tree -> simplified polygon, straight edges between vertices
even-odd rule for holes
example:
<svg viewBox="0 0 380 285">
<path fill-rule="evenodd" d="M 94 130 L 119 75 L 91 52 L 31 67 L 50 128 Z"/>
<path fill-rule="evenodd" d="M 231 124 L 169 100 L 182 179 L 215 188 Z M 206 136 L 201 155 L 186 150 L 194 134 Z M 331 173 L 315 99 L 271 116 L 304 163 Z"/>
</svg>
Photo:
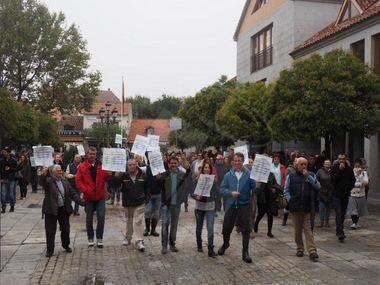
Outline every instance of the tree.
<svg viewBox="0 0 380 285">
<path fill-rule="evenodd" d="M 193 97 L 185 98 L 179 111 L 178 114 L 190 128 L 193 128 L 207 135 L 206 145 L 212 145 L 217 147 L 230 145 L 234 141 L 233 137 L 229 133 L 223 132 L 223 130 L 219 129 L 215 123 L 215 117 L 218 110 L 224 103 L 229 95 L 230 90 L 235 87 L 237 83 L 232 81 L 227 81 L 227 77 L 222 76 L 219 81 L 210 86 L 204 88 Z"/>
<path fill-rule="evenodd" d="M 208 135 L 205 133 L 199 130 L 186 126 L 185 124 L 183 129 L 178 131 L 174 131 L 170 132 L 169 137 L 169 141 L 170 145 L 175 145 L 180 148 L 184 149 L 185 148 L 194 147 L 198 150 L 202 149 L 207 146 L 206 143 L 208 139 Z"/>
<path fill-rule="evenodd" d="M 264 103 L 270 89 L 266 87 L 264 83 L 256 83 L 243 87 L 236 87 L 216 114 L 216 123 L 218 128 L 228 133 L 236 140 L 248 141 L 249 143 L 264 144 L 270 141 L 271 136 L 264 118 Z"/>
<path fill-rule="evenodd" d="M 151 110 L 153 114 L 154 118 L 165 119 L 169 119 L 177 115 L 182 103 L 182 99 L 172 96 L 164 94 L 159 99 L 153 102 Z"/>
<path fill-rule="evenodd" d="M 106 124 L 98 123 L 94 123 L 91 128 L 85 129 L 84 132 L 86 138 L 90 138 L 98 141 L 102 141 L 106 146 L 107 136 L 108 134 L 109 136 L 111 146 L 112 145 L 114 141 L 116 133 L 117 134 L 121 134 L 125 137 L 125 133 L 122 134 L 122 131 L 120 127 L 116 124 L 110 124 L 108 127 L 109 129 L 107 130 L 107 126 Z"/>
<path fill-rule="evenodd" d="M 139 95 L 134 96 L 136 97 L 132 97 L 126 98 L 126 102 L 128 102 L 132 104 L 133 117 L 141 119 L 142 118 L 151 118 L 152 111 L 151 110 L 151 102 L 150 98 Z"/>
<path fill-rule="evenodd" d="M 330 145 L 332 137 L 336 134 L 359 130 L 367 136 L 376 133 L 380 130 L 380 77 L 372 73 L 369 67 L 363 64 L 352 55 L 342 50 L 335 50 L 322 56 L 314 55 L 306 60 L 295 62 L 291 69 L 281 72 L 279 78 L 269 99 L 266 114 L 268 123 L 276 140 L 290 140 L 294 139 L 309 140 L 325 137 L 326 145 Z"/>
<path fill-rule="evenodd" d="M 56 109 L 64 113 L 82 109 L 89 110 L 98 90 L 100 82 L 100 72 L 87 72 L 90 56 L 86 48 L 86 44 L 75 25 L 66 26 L 65 17 L 62 13 L 50 13 L 46 7 L 35 0 L 0 0 L 0 29 L 2 33 L 0 40 L 0 87 L 6 88 L 16 94 L 18 101 L 31 104 L 43 112 L 48 112 Z"/>
</svg>

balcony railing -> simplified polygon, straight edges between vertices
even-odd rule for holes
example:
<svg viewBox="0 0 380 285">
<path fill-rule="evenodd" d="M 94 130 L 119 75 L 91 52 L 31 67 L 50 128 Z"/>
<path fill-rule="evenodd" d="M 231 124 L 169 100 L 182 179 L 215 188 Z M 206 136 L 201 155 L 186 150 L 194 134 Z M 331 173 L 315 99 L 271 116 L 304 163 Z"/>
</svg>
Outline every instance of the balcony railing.
<svg viewBox="0 0 380 285">
<path fill-rule="evenodd" d="M 251 58 L 251 73 L 252 73 L 268 66 L 272 64 L 273 62 L 273 48 L 274 47 L 270 46 L 265 49 L 261 51 L 258 53 L 252 55 Z"/>
</svg>

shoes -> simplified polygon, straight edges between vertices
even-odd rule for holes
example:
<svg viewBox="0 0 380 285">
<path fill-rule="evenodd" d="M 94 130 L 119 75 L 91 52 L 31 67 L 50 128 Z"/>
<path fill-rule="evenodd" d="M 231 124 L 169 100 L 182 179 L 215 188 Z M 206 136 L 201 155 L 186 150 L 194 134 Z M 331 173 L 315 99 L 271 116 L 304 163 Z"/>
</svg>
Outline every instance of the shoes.
<svg viewBox="0 0 380 285">
<path fill-rule="evenodd" d="M 311 261 L 316 262 L 317 262 L 319 257 L 317 253 L 315 252 L 314 252 L 310 254 L 309 257 Z"/>
<path fill-rule="evenodd" d="M 171 245 L 170 248 L 171 251 L 174 252 L 178 252 L 178 250 L 175 245 Z"/>
<path fill-rule="evenodd" d="M 123 245 L 126 246 L 132 245 L 131 244 L 131 240 L 130 240 L 126 238 L 123 240 Z"/>
<path fill-rule="evenodd" d="M 350 227 L 351 230 L 356 230 L 358 228 L 356 223 L 353 223 Z"/>
<path fill-rule="evenodd" d="M 167 247 L 163 246 L 161 252 L 163 254 L 167 254 L 168 252 L 168 251 Z"/>
<path fill-rule="evenodd" d="M 359 229 L 362 227 L 357 223 L 356 224 L 356 228 Z"/>
<path fill-rule="evenodd" d="M 93 240 L 88 240 L 88 247 L 93 247 L 95 244 Z"/>
<path fill-rule="evenodd" d="M 197 249 L 198 252 L 203 252 L 203 250 L 202 246 L 198 246 Z"/>
<path fill-rule="evenodd" d="M 247 263 L 252 263 L 252 261 L 251 257 L 250 257 L 248 252 L 247 251 L 243 251 L 242 256 L 242 260 Z"/>
<path fill-rule="evenodd" d="M 149 234 L 149 230 L 147 229 L 145 229 L 143 235 L 144 236 L 148 236 Z"/>
<path fill-rule="evenodd" d="M 268 232 L 267 235 L 268 237 L 273 238 L 274 238 L 274 235 L 270 232 Z"/>
<path fill-rule="evenodd" d="M 103 243 L 101 239 L 97 240 L 97 248 L 103 248 Z"/>
<path fill-rule="evenodd" d="M 151 228 L 150 235 L 156 237 L 160 236 L 159 235 L 156 231 L 156 227 L 158 222 L 156 219 L 152 219 L 151 222 Z"/>
<path fill-rule="evenodd" d="M 72 250 L 69 246 L 65 248 L 65 250 L 67 253 L 71 253 L 72 251 Z"/>
<path fill-rule="evenodd" d="M 152 219 L 147 219 L 146 217 L 145 222 L 145 229 L 143 235 L 144 236 L 148 236 L 150 232 L 151 220 Z"/>
<path fill-rule="evenodd" d="M 150 234 L 152 236 L 157 237 L 160 235 L 154 230 L 155 231 L 152 230 Z"/>
<path fill-rule="evenodd" d="M 53 256 L 53 252 L 49 252 L 47 251 L 45 255 L 45 256 L 49 258 Z"/>
<path fill-rule="evenodd" d="M 15 209 L 14 206 L 11 206 L 9 212 L 14 212 Z"/>
<path fill-rule="evenodd" d="M 304 252 L 302 251 L 297 251 L 296 256 L 299 257 L 303 257 L 304 256 Z"/>
<path fill-rule="evenodd" d="M 214 251 L 214 246 L 208 246 L 208 256 L 212 258 L 216 258 L 217 255 Z"/>
<path fill-rule="evenodd" d="M 229 246 L 230 245 L 222 245 L 222 246 L 218 251 L 218 255 L 222 255 L 221 256 L 225 254 L 225 252 Z"/>
<path fill-rule="evenodd" d="M 137 247 L 140 252 L 144 252 L 145 251 L 145 247 L 143 241 L 138 241 L 137 243 Z"/>
<path fill-rule="evenodd" d="M 343 232 L 342 234 L 338 234 L 338 237 L 339 241 L 343 243 L 345 239 L 345 236 Z"/>
</svg>

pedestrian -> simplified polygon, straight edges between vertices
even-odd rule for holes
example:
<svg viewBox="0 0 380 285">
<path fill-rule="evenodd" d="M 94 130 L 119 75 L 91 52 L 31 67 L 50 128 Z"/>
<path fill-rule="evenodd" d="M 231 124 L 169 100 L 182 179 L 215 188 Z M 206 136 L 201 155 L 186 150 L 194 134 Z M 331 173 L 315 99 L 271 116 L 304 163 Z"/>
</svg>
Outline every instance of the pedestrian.
<svg viewBox="0 0 380 285">
<path fill-rule="evenodd" d="M 51 168 L 51 175 L 48 175 L 48 168 L 43 168 L 41 177 L 40 178 L 40 184 L 43 188 L 45 192 L 42 209 L 42 213 L 45 219 L 45 224 L 46 244 L 47 248 L 46 253 L 46 257 L 50 257 L 54 254 L 55 241 L 55 237 L 57 226 L 57 220 L 59 224 L 61 233 L 61 240 L 62 246 L 67 253 L 73 252 L 69 245 L 70 245 L 70 224 L 69 220 L 70 216 L 73 211 L 71 204 L 72 199 L 73 200 L 84 207 L 84 202 L 66 179 L 63 178 L 63 172 L 60 165 L 55 164 Z"/>
<path fill-rule="evenodd" d="M 316 174 L 318 170 L 317 163 L 317 159 L 315 155 L 311 155 L 309 156 L 308 165 L 308 169 L 306 169 L 310 172 L 314 172 L 312 173 Z"/>
<path fill-rule="evenodd" d="M 320 220 L 319 227 L 329 227 L 329 221 L 331 204 L 332 194 L 334 190 L 334 186 L 333 182 L 331 178 L 331 160 L 327 159 L 323 162 L 323 167 L 318 170 L 316 176 L 321 185 L 321 187 L 318 193 L 319 203 L 319 210 Z"/>
<path fill-rule="evenodd" d="M 130 159 L 127 164 L 127 172 L 115 177 L 120 179 L 122 186 L 121 190 L 122 194 L 122 205 L 125 209 L 126 225 L 126 233 L 123 245 L 131 245 L 133 236 L 135 241 L 135 245 L 139 251 L 143 252 L 145 249 L 143 238 L 143 226 L 145 205 L 147 204 L 149 200 L 148 185 L 146 176 L 140 168 L 138 168 L 136 160 Z"/>
<path fill-rule="evenodd" d="M 289 174 L 297 172 L 296 171 L 297 163 L 297 156 L 296 152 L 292 152 L 290 155 L 290 160 L 291 162 L 286 169 L 285 176 L 286 178 Z M 289 215 L 289 206 L 287 202 L 286 205 L 284 209 L 284 212 L 282 226 L 286 226 Z"/>
<path fill-rule="evenodd" d="M 73 189 L 76 191 L 79 196 L 81 195 L 81 191 L 76 187 L 75 179 L 77 172 L 79 166 L 81 162 L 81 156 L 78 154 L 77 153 L 74 157 L 73 162 L 68 165 L 66 169 L 65 176 L 68 181 Z M 74 216 L 79 216 L 79 204 L 77 203 L 75 203 L 74 208 Z"/>
<path fill-rule="evenodd" d="M 207 233 L 208 239 L 208 256 L 214 258 L 216 257 L 216 253 L 214 251 L 214 230 L 215 208 L 215 200 L 217 196 L 217 185 L 215 179 L 210 192 L 209 197 L 192 194 L 192 196 L 196 201 L 195 207 L 196 229 L 196 239 L 198 252 L 203 252 L 202 243 L 202 231 L 204 220 L 206 220 Z M 202 164 L 200 174 L 212 175 L 213 171 L 213 167 L 210 161 L 207 161 Z"/>
<path fill-rule="evenodd" d="M 348 202 L 352 189 L 354 188 L 356 179 L 352 168 L 348 165 L 347 160 L 345 154 L 340 154 L 337 159 L 337 163 L 334 163 L 331 172 L 331 178 L 333 182 L 334 186 L 334 190 L 332 194 L 333 204 L 335 209 L 336 221 L 336 234 L 340 242 L 344 242 L 345 238 L 344 227 L 344 222 L 347 210 Z"/>
<path fill-rule="evenodd" d="M 355 230 L 360 228 L 359 222 L 359 218 L 368 215 L 367 202 L 365 195 L 365 187 L 369 184 L 369 180 L 367 172 L 363 169 L 362 160 L 357 158 L 354 163 L 354 169 L 353 169 L 356 181 L 354 187 L 351 191 L 351 196 L 350 194 L 347 210 L 347 216 L 351 216 L 352 222 L 350 229 Z"/>
<path fill-rule="evenodd" d="M 25 154 L 22 154 L 19 159 L 18 164 L 19 181 L 20 193 L 20 199 L 22 200 L 26 198 L 27 192 L 27 187 L 30 182 L 31 178 L 31 169 L 29 161 L 26 156 Z"/>
<path fill-rule="evenodd" d="M 167 247 L 169 243 L 171 252 L 178 252 L 176 245 L 177 230 L 181 206 L 185 201 L 188 194 L 188 190 L 191 186 L 191 174 L 190 165 L 187 161 L 183 161 L 183 165 L 186 170 L 186 173 L 179 171 L 178 167 L 179 159 L 175 156 L 171 156 L 169 159 L 169 170 L 162 174 L 156 175 L 161 184 L 163 189 L 162 194 L 162 205 L 161 209 L 162 227 L 161 237 L 162 249 L 162 254 L 166 254 L 168 252 Z"/>
<path fill-rule="evenodd" d="M 18 167 L 17 162 L 11 155 L 9 148 L 5 147 L 2 151 L 3 158 L 0 162 L 0 173 L 1 195 L 1 206 L 2 208 L 1 213 L 5 213 L 6 209 L 6 204 L 9 203 L 10 205 L 10 212 L 14 212 L 15 208 L 16 198 L 15 188 L 16 182 L 16 174 Z"/>
<path fill-rule="evenodd" d="M 280 154 L 275 154 L 273 157 L 273 162 L 271 165 L 271 172 L 273 173 L 276 180 L 276 183 L 282 187 L 284 187 L 285 183 L 286 175 L 286 167 L 280 163 Z"/>
<path fill-rule="evenodd" d="M 53 157 L 53 164 L 57 164 L 61 166 L 62 168 L 63 166 L 62 155 L 59 153 L 55 153 Z"/>
<path fill-rule="evenodd" d="M 83 197 L 86 202 L 85 208 L 86 216 L 86 227 L 89 247 L 93 247 L 95 245 L 94 240 L 93 217 L 93 213 L 96 212 L 97 218 L 96 236 L 97 242 L 96 244 L 98 248 L 103 248 L 103 238 L 105 218 L 105 199 L 106 195 L 105 184 L 110 178 L 110 172 L 102 170 L 101 162 L 97 160 L 97 150 L 93 147 L 89 147 L 86 156 L 86 160 L 79 165 L 75 179 L 76 187 L 83 193 Z"/>
<path fill-rule="evenodd" d="M 372 176 L 371 169 L 367 163 L 367 162 L 364 158 L 360 159 L 362 160 L 362 166 L 363 170 L 365 170 L 367 174 L 368 178 L 368 183 L 365 187 L 365 195 L 366 199 L 368 199 L 368 195 L 369 191 L 371 178 Z"/>
<path fill-rule="evenodd" d="M 273 238 L 274 236 L 272 232 L 273 220 L 273 216 L 278 216 L 278 208 L 277 199 L 282 193 L 282 188 L 277 182 L 274 174 L 271 172 L 269 175 L 267 183 L 261 183 L 257 195 L 258 215 L 254 224 L 254 232 L 257 233 L 259 224 L 261 220 L 266 213 L 267 217 L 267 222 L 268 226 L 267 235 L 268 237 Z"/>
<path fill-rule="evenodd" d="M 147 180 L 148 186 L 150 193 L 150 198 L 148 203 L 145 208 L 145 214 L 144 212 L 145 220 L 145 227 L 144 236 L 151 236 L 158 237 L 159 235 L 156 229 L 159 220 L 161 204 L 162 186 L 156 179 L 153 175 L 149 165 L 147 168 Z"/>
<path fill-rule="evenodd" d="M 216 157 L 216 162 L 214 166 L 216 173 L 217 191 L 215 203 L 215 209 L 216 213 L 221 212 L 222 206 L 223 204 L 223 211 L 225 211 L 226 210 L 225 205 L 225 201 L 220 194 L 220 186 L 224 176 L 229 170 L 229 165 L 225 163 L 225 162 L 222 155 L 219 153 Z"/>
<path fill-rule="evenodd" d="M 313 261 L 316 262 L 319 258 L 314 240 L 314 236 L 310 224 L 310 214 L 312 207 L 312 203 L 314 203 L 314 196 L 312 193 L 319 189 L 320 189 L 320 184 L 313 173 L 307 170 L 307 166 L 308 162 L 306 158 L 302 157 L 297 159 L 297 167 L 296 171 L 288 175 L 285 182 L 284 195 L 289 204 L 289 209 L 293 219 L 295 236 L 295 240 L 297 247 L 297 251 L 296 255 L 300 257 L 304 256 L 303 232 L 305 234 L 306 242 L 306 247 L 309 254 L 309 258 Z"/>
<path fill-rule="evenodd" d="M 250 173 L 247 169 L 243 167 L 244 155 L 241 153 L 235 153 L 233 167 L 224 177 L 221 186 L 221 195 L 227 198 L 227 210 L 224 216 L 223 227 L 222 234 L 223 232 L 223 244 L 218 251 L 218 255 L 224 255 L 226 250 L 230 247 L 230 236 L 234 227 L 237 222 L 241 228 L 242 236 L 242 259 L 247 263 L 251 263 L 252 259 L 249 255 L 249 242 L 252 223 L 251 218 L 251 205 L 250 207 L 252 193 L 257 191 L 256 182 L 250 178 Z"/>
</svg>

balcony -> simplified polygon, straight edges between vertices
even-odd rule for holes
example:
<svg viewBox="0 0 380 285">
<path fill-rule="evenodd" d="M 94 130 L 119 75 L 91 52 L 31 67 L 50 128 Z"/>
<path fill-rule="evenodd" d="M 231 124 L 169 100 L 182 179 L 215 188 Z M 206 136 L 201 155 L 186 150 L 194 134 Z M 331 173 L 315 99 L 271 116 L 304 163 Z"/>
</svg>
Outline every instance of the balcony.
<svg viewBox="0 0 380 285">
<path fill-rule="evenodd" d="M 273 63 L 273 48 L 274 47 L 270 46 L 263 50 L 258 53 L 252 55 L 251 58 L 251 73 L 253 73 L 270 65 Z"/>
</svg>

